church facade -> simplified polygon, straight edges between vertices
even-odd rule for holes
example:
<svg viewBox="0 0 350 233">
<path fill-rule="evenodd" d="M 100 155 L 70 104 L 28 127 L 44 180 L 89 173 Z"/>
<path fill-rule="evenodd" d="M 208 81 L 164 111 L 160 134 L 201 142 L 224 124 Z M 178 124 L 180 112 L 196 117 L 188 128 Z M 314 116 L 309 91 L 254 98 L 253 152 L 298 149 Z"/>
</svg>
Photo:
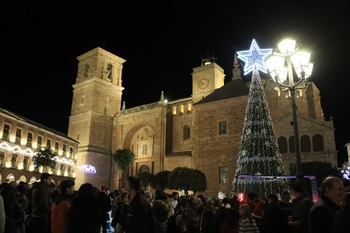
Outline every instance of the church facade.
<svg viewBox="0 0 350 233">
<path fill-rule="evenodd" d="M 73 97 L 68 132 L 69 137 L 79 141 L 77 167 L 94 167 L 94 173 L 76 169 L 76 183 L 78 188 L 82 183 L 89 182 L 96 186 L 107 185 L 111 190 L 121 188 L 121 174 L 111 157 L 117 149 L 130 149 L 136 155 L 136 159 L 129 169 L 129 175 L 134 175 L 147 170 L 153 174 L 164 170 L 171 171 L 177 167 L 186 167 L 198 169 L 205 173 L 208 184 L 207 195 L 213 195 L 221 191 L 227 194 L 231 192 L 244 121 L 250 85 L 242 80 L 236 57 L 234 62 L 232 79 L 225 84 L 225 71 L 213 60 L 207 59 L 192 70 L 192 96 L 166 102 L 162 91 L 159 101 L 127 109 L 122 101 L 123 88 L 122 83 L 122 74 L 124 59 L 99 47 L 77 57 L 78 67 L 76 81 L 73 87 Z M 306 88 L 297 90 L 298 123 L 302 162 L 321 161 L 337 166 L 337 153 L 335 145 L 334 127 L 332 119 L 324 120 L 319 89 L 310 81 Z M 276 83 L 263 80 L 263 84 L 283 162 L 286 175 L 294 175 L 296 168 L 296 160 L 294 148 L 294 135 L 292 121 L 290 93 L 281 91 Z"/>
</svg>

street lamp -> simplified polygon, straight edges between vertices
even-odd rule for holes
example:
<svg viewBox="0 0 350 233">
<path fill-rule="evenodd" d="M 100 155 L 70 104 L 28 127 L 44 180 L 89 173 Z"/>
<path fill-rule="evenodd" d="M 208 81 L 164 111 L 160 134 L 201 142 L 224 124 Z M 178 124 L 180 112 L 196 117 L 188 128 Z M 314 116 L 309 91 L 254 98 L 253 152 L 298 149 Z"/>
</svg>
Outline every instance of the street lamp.
<svg viewBox="0 0 350 233">
<path fill-rule="evenodd" d="M 313 65 L 310 61 L 310 53 L 300 50 L 295 40 L 291 39 L 283 39 L 278 45 L 278 51 L 271 54 L 269 58 L 265 61 L 272 79 L 281 87 L 281 91 L 289 91 L 291 98 L 291 104 L 293 121 L 294 135 L 294 144 L 296 156 L 296 177 L 300 179 L 303 177 L 301 162 L 300 149 L 298 128 L 297 115 L 297 109 L 295 95 L 295 90 L 305 88 L 307 84 L 307 80 L 310 76 L 312 71 Z M 294 77 L 294 72 L 297 77 Z"/>
</svg>

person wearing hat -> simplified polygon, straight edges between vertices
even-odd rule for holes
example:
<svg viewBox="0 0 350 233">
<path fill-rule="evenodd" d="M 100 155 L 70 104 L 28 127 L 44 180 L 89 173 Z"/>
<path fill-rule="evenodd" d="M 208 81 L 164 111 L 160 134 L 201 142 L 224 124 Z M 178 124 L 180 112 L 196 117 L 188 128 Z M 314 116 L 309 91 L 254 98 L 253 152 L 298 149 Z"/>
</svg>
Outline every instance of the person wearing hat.
<svg viewBox="0 0 350 233">
<path fill-rule="evenodd" d="M 309 212 L 314 204 L 311 198 L 307 196 L 305 190 L 304 192 L 304 187 L 301 183 L 295 182 L 289 185 L 289 186 L 292 197 L 292 203 L 293 207 L 292 214 L 289 218 L 289 222 L 288 222 L 291 227 L 293 233 L 308 233 L 308 231 L 309 219 L 308 221 Z"/>
</svg>

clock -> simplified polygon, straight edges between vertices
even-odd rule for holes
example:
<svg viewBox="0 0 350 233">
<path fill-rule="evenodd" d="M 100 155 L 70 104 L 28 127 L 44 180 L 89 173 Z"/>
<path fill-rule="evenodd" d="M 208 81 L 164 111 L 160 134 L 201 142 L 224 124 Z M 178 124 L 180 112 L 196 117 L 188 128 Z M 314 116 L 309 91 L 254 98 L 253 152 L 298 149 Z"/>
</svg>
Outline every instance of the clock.
<svg viewBox="0 0 350 233">
<path fill-rule="evenodd" d="M 198 87 L 201 89 L 206 89 L 207 88 L 209 84 L 209 80 L 206 78 L 203 78 L 199 79 L 198 83 Z"/>
</svg>

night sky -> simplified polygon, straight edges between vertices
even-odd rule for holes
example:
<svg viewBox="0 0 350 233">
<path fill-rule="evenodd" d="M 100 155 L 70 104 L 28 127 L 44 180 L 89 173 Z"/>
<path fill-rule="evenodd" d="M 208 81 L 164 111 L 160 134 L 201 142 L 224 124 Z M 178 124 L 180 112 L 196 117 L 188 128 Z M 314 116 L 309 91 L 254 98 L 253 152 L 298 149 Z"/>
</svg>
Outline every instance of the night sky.
<svg viewBox="0 0 350 233">
<path fill-rule="evenodd" d="M 0 12 L 1 43 L 0 50 L 0 66 L 1 74 L 0 107 L 11 111 L 56 130 L 67 133 L 72 97 L 72 86 L 75 82 L 78 61 L 76 57 L 95 48 L 100 47 L 126 60 L 123 70 L 123 98 L 127 108 L 158 101 L 163 90 L 167 99 L 172 100 L 191 96 L 192 88 L 192 68 L 199 66 L 202 58 L 209 54 L 217 57 L 216 61 L 225 71 L 227 83 L 232 77 L 232 66 L 235 52 L 249 49 L 252 39 L 256 40 L 260 48 L 274 48 L 283 37 L 291 37 L 302 43 L 303 49 L 310 51 L 314 69 L 310 80 L 316 83 L 321 93 L 321 100 L 325 118 L 333 117 L 334 122 L 337 148 L 342 161 L 347 158 L 345 144 L 350 141 L 350 120 L 349 116 L 350 100 L 349 94 L 350 78 L 349 66 L 350 62 L 350 17 L 346 1 L 329 1 L 287 0 L 263 1 L 259 0 L 245 1 L 200 1 L 196 3 L 180 1 L 128 1 L 99 1 L 93 4 L 88 1 L 73 3 L 58 1 L 5 1 L 1 3 Z M 243 79 L 249 79 L 250 74 Z"/>
</svg>

